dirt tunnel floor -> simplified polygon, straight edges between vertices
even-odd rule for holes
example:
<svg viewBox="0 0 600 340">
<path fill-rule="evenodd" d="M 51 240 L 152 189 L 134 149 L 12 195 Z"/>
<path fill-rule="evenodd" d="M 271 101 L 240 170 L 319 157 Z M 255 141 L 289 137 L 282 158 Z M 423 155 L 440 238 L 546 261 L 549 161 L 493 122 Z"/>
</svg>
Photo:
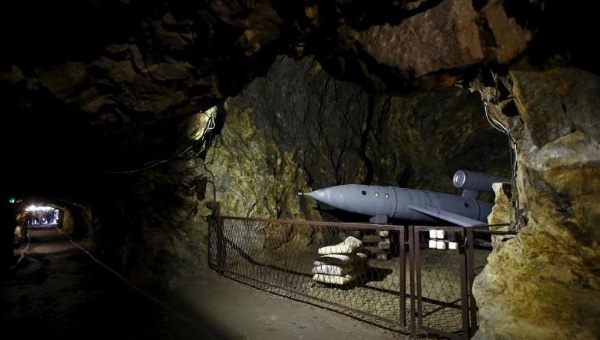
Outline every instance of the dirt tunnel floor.
<svg viewBox="0 0 600 340">
<path fill-rule="evenodd" d="M 113 340 L 196 339 L 410 339 L 407 335 L 386 330 L 334 312 L 258 290 L 223 277 L 208 269 L 204 274 L 181 283 L 168 297 L 161 301 L 135 288 L 125 284 L 109 271 L 94 262 L 80 249 L 54 235 L 48 229 L 45 243 L 41 235 L 36 239 L 35 231 L 31 233 L 32 241 L 25 252 L 25 244 L 15 251 L 15 258 L 20 258 L 18 265 L 9 272 L 4 274 L 0 282 L 0 332 L 24 339 L 109 339 Z"/>
</svg>

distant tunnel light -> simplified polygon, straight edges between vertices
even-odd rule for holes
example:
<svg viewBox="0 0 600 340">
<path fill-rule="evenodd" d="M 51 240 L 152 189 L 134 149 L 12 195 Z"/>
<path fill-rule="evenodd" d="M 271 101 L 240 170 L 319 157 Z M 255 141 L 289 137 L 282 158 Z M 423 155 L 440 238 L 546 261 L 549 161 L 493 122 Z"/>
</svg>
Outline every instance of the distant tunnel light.
<svg viewBox="0 0 600 340">
<path fill-rule="evenodd" d="M 53 225 L 58 223 L 59 215 L 59 210 L 55 208 L 50 206 L 36 205 L 31 205 L 24 210 L 28 213 L 28 225 Z"/>
<path fill-rule="evenodd" d="M 25 209 L 26 212 L 39 211 L 45 211 L 56 210 L 56 209 L 50 206 L 43 206 L 31 205 Z"/>
</svg>

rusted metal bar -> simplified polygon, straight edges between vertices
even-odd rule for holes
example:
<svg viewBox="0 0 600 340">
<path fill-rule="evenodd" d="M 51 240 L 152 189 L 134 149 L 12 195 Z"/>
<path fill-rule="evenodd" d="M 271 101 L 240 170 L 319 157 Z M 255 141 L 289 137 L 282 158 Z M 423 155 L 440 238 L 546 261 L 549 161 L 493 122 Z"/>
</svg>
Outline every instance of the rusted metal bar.
<svg viewBox="0 0 600 340">
<path fill-rule="evenodd" d="M 219 274 L 222 275 L 225 269 L 225 241 L 223 227 L 223 217 L 220 213 L 220 202 L 210 202 L 205 205 L 213 211 L 212 216 L 215 226 L 214 224 L 216 235 L 216 263 L 217 261 L 216 269 Z"/>
<path fill-rule="evenodd" d="M 357 223 L 337 222 L 315 221 L 280 219 L 245 217 L 223 216 L 223 218 L 231 220 L 239 220 L 272 223 L 315 226 L 330 227 L 338 227 L 346 229 L 351 229 L 360 230 L 364 229 L 375 230 L 391 230 L 400 231 L 405 227 L 401 225 L 380 224 L 370 223 Z"/>
<path fill-rule="evenodd" d="M 416 338 L 417 334 L 417 316 L 421 314 L 422 310 L 421 311 L 420 299 L 418 299 L 420 292 L 420 288 L 416 289 L 416 282 L 420 280 L 418 261 L 419 255 L 419 246 L 418 227 L 409 226 L 408 231 L 409 235 L 410 279 L 411 310 L 411 335 Z M 415 275 L 419 275 L 418 279 Z"/>
<path fill-rule="evenodd" d="M 466 242 L 459 246 L 460 260 L 460 280 L 461 302 L 462 327 L 464 338 L 469 340 L 470 336 L 470 331 L 469 314 L 470 308 L 469 291 L 470 287 L 468 273 L 470 268 L 472 268 L 471 264 L 467 264 L 468 261 L 472 261 L 472 251 L 470 252 L 471 256 L 469 256 L 470 243 Z M 460 234 L 462 240 L 465 238 L 464 233 L 467 228 L 463 228 Z"/>
<path fill-rule="evenodd" d="M 406 309 L 406 247 L 407 237 L 406 228 L 404 228 L 398 233 L 399 251 L 399 274 L 400 303 L 400 314 L 401 322 L 405 327 L 407 326 Z"/>
<path fill-rule="evenodd" d="M 468 301 L 470 313 L 470 318 L 469 337 L 473 336 L 477 330 L 478 326 L 477 315 L 477 307 L 475 298 L 472 293 L 472 288 L 474 280 L 476 273 L 475 274 L 474 247 L 474 230 L 471 228 L 467 228 L 466 233 L 466 245 L 465 245 L 467 253 L 467 268 L 468 282 L 469 301 Z"/>
</svg>

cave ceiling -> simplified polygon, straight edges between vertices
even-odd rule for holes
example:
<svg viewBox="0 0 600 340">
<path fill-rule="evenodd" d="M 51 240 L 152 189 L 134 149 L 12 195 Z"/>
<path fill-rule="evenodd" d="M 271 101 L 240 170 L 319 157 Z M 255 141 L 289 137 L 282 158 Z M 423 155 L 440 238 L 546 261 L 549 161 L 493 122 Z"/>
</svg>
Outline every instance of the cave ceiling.
<svg viewBox="0 0 600 340">
<path fill-rule="evenodd" d="M 592 1 L 542 0 L 228 0 L 166 1 L 144 0 L 23 0 L 4 3 L 0 12 L 0 144 L 3 157 L 0 194 L 41 197 L 69 212 L 65 217 L 69 226 L 84 225 L 95 231 L 94 250 L 136 283 L 146 287 L 172 287 L 178 279 L 208 266 L 207 217 L 216 200 L 230 216 L 276 217 L 311 220 L 323 218 L 322 211 L 296 193 L 334 184 L 351 183 L 398 185 L 446 192 L 454 187 L 439 180 L 465 164 L 500 170 L 511 176 L 510 209 L 496 219 L 520 230 L 518 236 L 498 245 L 473 287 L 482 321 L 479 339 L 589 338 L 599 333 L 598 225 L 600 221 L 599 192 L 598 96 L 600 51 L 593 44 L 599 21 Z M 196 138 L 205 112 L 217 112 L 213 133 L 208 140 Z M 270 235 L 305 244 L 319 237 L 284 229 Z"/>
<path fill-rule="evenodd" d="M 591 52 L 585 43 L 578 44 L 572 36 L 589 34 L 592 26 L 591 11 L 564 1 L 467 1 L 462 0 L 370 1 L 359 0 L 315 1 L 150 1 L 133 0 L 79 1 L 62 0 L 51 2 L 24 0 L 4 5 L 0 20 L 0 96 L 3 112 L 0 130 L 6 177 L 2 187 L 19 191 L 42 190 L 68 196 L 83 196 L 104 183 L 102 174 L 127 171 L 170 156 L 180 142 L 178 120 L 214 106 L 239 93 L 255 78 L 264 75 L 278 54 L 297 59 L 313 56 L 331 76 L 360 85 L 369 93 L 393 94 L 430 91 L 437 88 L 468 83 L 484 69 L 500 72 L 511 66 L 540 68 L 549 63 L 569 63 L 597 73 L 597 52 Z"/>
</svg>

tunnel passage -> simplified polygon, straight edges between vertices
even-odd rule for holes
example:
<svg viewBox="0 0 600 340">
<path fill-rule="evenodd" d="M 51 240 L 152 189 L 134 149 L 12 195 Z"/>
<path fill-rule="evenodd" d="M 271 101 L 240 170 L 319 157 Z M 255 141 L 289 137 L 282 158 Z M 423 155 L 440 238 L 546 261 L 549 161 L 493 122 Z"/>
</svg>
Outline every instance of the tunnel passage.
<svg viewBox="0 0 600 340">
<path fill-rule="evenodd" d="M 10 200 L 14 206 L 15 219 L 16 223 L 14 227 L 15 243 L 28 242 L 29 231 L 33 229 L 46 229 L 55 228 L 75 239 L 79 239 L 93 236 L 91 220 L 90 221 L 91 212 L 90 208 L 84 205 L 36 196 L 27 196 L 23 198 L 10 197 Z"/>
</svg>

